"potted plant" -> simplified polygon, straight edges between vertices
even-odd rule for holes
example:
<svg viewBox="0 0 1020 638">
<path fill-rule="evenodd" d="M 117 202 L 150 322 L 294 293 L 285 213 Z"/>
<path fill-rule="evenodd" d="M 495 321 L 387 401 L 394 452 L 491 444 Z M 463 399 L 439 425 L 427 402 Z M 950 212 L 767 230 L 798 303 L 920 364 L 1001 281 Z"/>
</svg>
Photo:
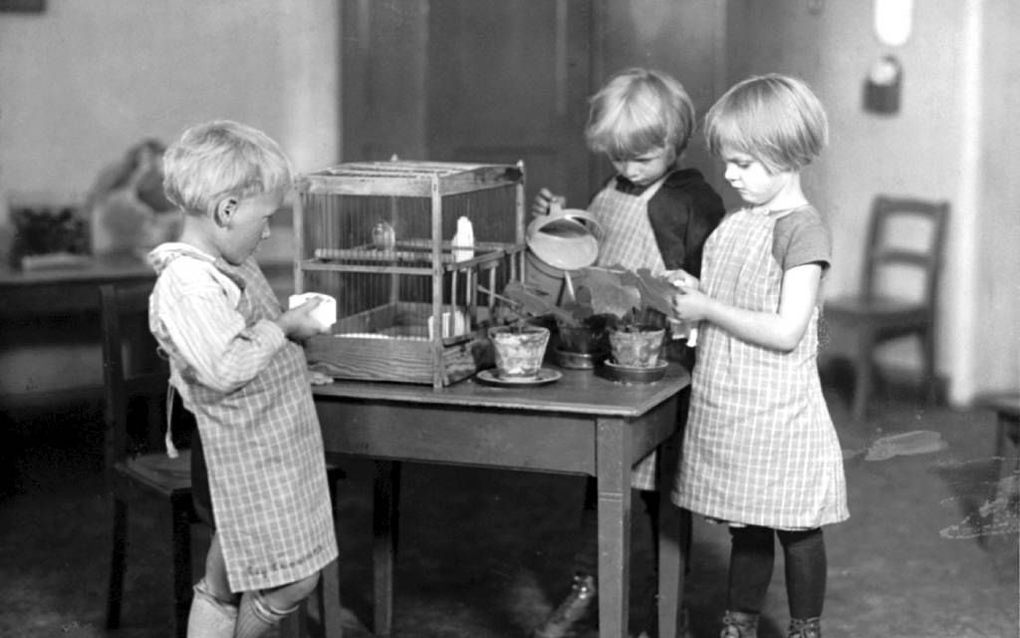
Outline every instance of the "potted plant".
<svg viewBox="0 0 1020 638">
<path fill-rule="evenodd" d="M 591 369 L 608 354 L 609 347 L 607 330 L 611 318 L 602 314 L 595 313 L 591 301 L 590 291 L 584 288 L 578 289 L 574 297 L 557 306 L 548 293 L 532 286 L 518 282 L 511 282 L 505 287 L 501 296 L 501 319 L 505 322 L 543 323 L 556 329 L 556 360 L 562 367 L 580 369 Z"/>
<path fill-rule="evenodd" d="M 552 306 L 547 305 L 537 290 L 531 289 L 518 282 L 510 282 L 501 295 L 495 295 L 499 301 L 494 318 L 494 325 L 489 328 L 488 333 L 494 349 L 498 378 L 507 380 L 535 378 L 540 372 L 550 334 L 549 328 L 542 324 L 542 320 L 556 309 Z"/>
<path fill-rule="evenodd" d="M 554 321 L 558 329 L 559 341 L 557 351 L 560 364 L 566 367 L 591 368 L 611 351 L 614 364 L 630 368 L 654 368 L 660 366 L 667 325 L 666 317 L 672 313 L 671 300 L 677 289 L 665 278 L 653 276 L 649 270 L 630 271 L 619 268 L 588 267 L 579 270 L 579 284 L 573 297 L 557 306 L 548 294 L 518 282 L 508 284 L 503 293 L 506 309 L 515 319 L 533 321 L 541 317 Z"/>
<path fill-rule="evenodd" d="M 592 267 L 583 269 L 584 286 L 590 293 L 592 309 L 594 313 L 607 316 L 610 348 L 612 353 L 612 362 L 619 366 L 627 368 L 656 368 L 662 365 L 661 356 L 667 330 L 667 318 L 672 312 L 672 299 L 677 289 L 665 278 L 653 276 L 648 269 L 630 270 Z"/>
</svg>

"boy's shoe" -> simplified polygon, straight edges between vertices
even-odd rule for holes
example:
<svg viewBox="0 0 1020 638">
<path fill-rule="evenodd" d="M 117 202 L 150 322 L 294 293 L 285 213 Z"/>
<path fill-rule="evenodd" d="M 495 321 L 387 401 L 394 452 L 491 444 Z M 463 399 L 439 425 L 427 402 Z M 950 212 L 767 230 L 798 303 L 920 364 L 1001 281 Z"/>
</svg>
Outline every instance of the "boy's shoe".
<svg viewBox="0 0 1020 638">
<path fill-rule="evenodd" d="M 805 619 L 791 619 L 787 638 L 821 638 L 820 617 Z"/>
<path fill-rule="evenodd" d="M 759 615 L 741 612 L 731 611 L 727 611 L 723 618 L 723 628 L 720 634 L 720 638 L 757 638 L 757 630 Z"/>
<path fill-rule="evenodd" d="M 571 635 L 572 626 L 585 615 L 597 593 L 595 577 L 591 575 L 579 573 L 575 574 L 570 594 L 552 613 L 547 619 L 532 632 L 531 638 L 564 638 Z"/>
</svg>

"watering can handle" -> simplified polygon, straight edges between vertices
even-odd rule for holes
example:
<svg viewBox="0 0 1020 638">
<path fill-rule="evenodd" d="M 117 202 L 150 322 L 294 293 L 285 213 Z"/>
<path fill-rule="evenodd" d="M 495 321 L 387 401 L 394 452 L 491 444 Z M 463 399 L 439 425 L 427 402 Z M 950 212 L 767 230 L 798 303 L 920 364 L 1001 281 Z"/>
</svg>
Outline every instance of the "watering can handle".
<svg viewBox="0 0 1020 638">
<path fill-rule="evenodd" d="M 562 205 L 565 199 L 557 197 L 552 200 L 549 207 L 547 216 L 537 217 L 533 222 L 534 226 L 534 230 L 538 230 L 547 224 L 557 220 L 564 219 L 590 224 L 601 233 L 601 225 L 591 214 L 584 210 L 578 209 L 563 209 Z"/>
</svg>

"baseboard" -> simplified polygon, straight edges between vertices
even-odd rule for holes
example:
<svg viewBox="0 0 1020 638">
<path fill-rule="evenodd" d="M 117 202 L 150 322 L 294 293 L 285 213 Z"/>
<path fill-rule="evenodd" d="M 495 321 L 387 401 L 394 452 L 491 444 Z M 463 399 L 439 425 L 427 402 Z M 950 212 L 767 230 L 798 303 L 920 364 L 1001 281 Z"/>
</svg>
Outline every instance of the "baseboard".
<svg viewBox="0 0 1020 638">
<path fill-rule="evenodd" d="M 928 387 L 921 370 L 905 366 L 878 362 L 876 366 L 876 381 L 873 395 L 877 398 L 892 398 L 913 401 L 927 401 Z M 833 389 L 848 396 L 852 393 L 854 384 L 854 373 L 853 360 L 845 355 L 831 354 L 819 359 L 819 370 L 822 380 L 823 386 Z M 948 405 L 948 378 L 938 374 L 934 380 L 935 405 L 942 406 Z"/>
</svg>

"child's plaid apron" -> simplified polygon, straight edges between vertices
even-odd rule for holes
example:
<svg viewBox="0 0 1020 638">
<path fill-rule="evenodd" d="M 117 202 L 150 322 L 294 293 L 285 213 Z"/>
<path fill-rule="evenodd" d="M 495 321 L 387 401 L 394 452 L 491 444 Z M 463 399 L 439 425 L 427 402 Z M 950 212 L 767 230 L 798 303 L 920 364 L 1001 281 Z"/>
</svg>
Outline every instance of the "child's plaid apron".
<svg viewBox="0 0 1020 638">
<path fill-rule="evenodd" d="M 629 270 L 648 268 L 655 275 L 662 275 L 666 269 L 648 217 L 647 204 L 658 191 L 665 180 L 665 176 L 644 190 L 640 195 L 625 194 L 615 189 L 615 179 L 598 193 L 588 207 L 588 211 L 600 225 L 596 227 L 596 235 L 599 241 L 598 266 L 620 266 Z M 631 487 L 643 490 L 656 490 L 657 455 L 654 451 L 633 466 Z"/>
<path fill-rule="evenodd" d="M 197 419 L 207 462 L 214 513 L 232 592 L 261 589 L 287 584 L 314 574 L 338 556 L 333 517 L 325 469 L 322 436 L 307 377 L 306 360 L 301 348 L 289 340 L 275 355 L 268 366 L 247 385 L 227 395 L 190 383 L 187 390 Z M 217 261 L 217 266 L 242 288 L 238 309 L 250 326 L 261 319 L 273 319 L 280 315 L 279 301 L 252 259 L 236 269 Z"/>
<path fill-rule="evenodd" d="M 673 497 L 678 506 L 719 520 L 784 529 L 805 529 L 838 522 L 848 517 L 841 448 L 822 394 L 816 363 L 818 311 L 816 307 L 800 343 L 793 351 L 785 353 L 747 343 L 704 321 L 698 345 L 698 365 L 694 367 L 690 410 L 683 446 L 684 451 Z M 772 253 L 776 217 L 754 209 L 743 209 L 726 218 L 706 242 L 703 260 L 701 288 L 707 295 L 728 305 L 757 311 L 776 312 L 784 273 Z"/>
</svg>

